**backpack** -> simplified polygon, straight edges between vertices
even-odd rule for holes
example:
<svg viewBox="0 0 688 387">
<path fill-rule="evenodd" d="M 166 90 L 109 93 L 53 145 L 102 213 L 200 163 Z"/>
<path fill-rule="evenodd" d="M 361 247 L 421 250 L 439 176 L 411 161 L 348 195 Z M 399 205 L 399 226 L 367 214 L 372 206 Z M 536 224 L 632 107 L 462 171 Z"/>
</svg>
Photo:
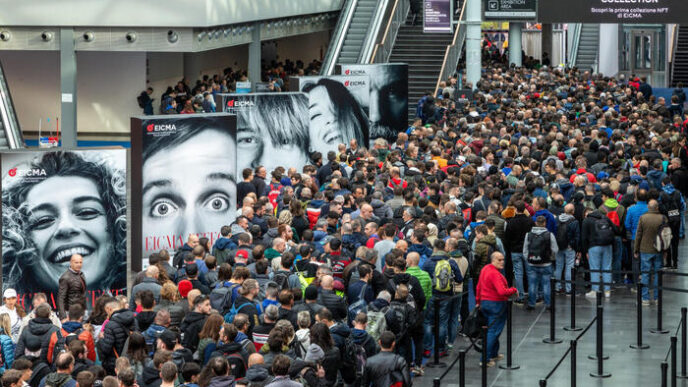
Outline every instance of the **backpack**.
<svg viewBox="0 0 688 387">
<path fill-rule="evenodd" d="M 389 308 L 390 307 L 386 307 L 379 311 L 373 310 L 367 310 L 367 315 L 368 321 L 365 329 L 368 334 L 372 337 L 375 342 L 379 340 L 381 333 L 387 330 L 386 320 L 385 316 Z"/>
<path fill-rule="evenodd" d="M 231 307 L 228 312 L 224 315 L 224 319 L 226 323 L 233 323 L 233 321 L 236 316 L 240 311 L 242 308 L 250 304 L 249 302 L 243 304 L 238 307 L 236 307 L 236 303 L 232 303 Z"/>
<path fill-rule="evenodd" d="M 352 384 L 359 378 L 359 370 L 364 370 L 366 359 L 365 351 L 361 345 L 355 343 L 351 334 L 345 338 L 343 351 L 341 375 L 345 383 Z M 362 376 L 362 371 L 360 375 Z"/>
<path fill-rule="evenodd" d="M 565 222 L 558 221 L 556 240 L 558 247 L 559 251 L 563 251 L 563 250 L 567 249 L 571 242 L 569 235 L 569 231 L 568 229 L 570 224 L 576 220 L 574 217 Z"/>
<path fill-rule="evenodd" d="M 609 218 L 599 218 L 595 219 L 594 224 L 594 229 L 595 239 L 597 242 L 597 244 L 603 246 L 612 244 L 614 240 L 614 231 L 611 227 Z"/>
<path fill-rule="evenodd" d="M 666 215 L 668 219 L 668 222 L 673 224 L 680 223 L 681 219 L 680 209 L 681 201 L 681 195 L 678 191 L 674 191 L 670 196 L 664 191 L 660 196 L 661 206 L 661 210 L 662 214 Z"/>
<path fill-rule="evenodd" d="M 401 305 L 396 305 L 392 304 L 389 309 L 385 315 L 385 319 L 387 324 L 388 330 L 395 334 L 396 340 L 398 342 L 407 335 L 409 325 L 407 320 L 406 309 L 401 307 Z"/>
<path fill-rule="evenodd" d="M 606 215 L 612 222 L 615 226 L 620 227 L 621 224 L 620 219 L 617 212 L 615 211 L 608 211 Z"/>
<path fill-rule="evenodd" d="M 357 302 L 351 303 L 348 307 L 348 312 L 349 322 L 353 322 L 357 314 L 365 308 L 366 303 L 364 295 L 368 287 L 367 283 L 366 285 L 362 286 Z"/>
<path fill-rule="evenodd" d="M 137 97 L 138 106 L 141 108 L 145 108 L 145 105 L 143 97 L 143 93 Z"/>
<path fill-rule="evenodd" d="M 413 288 L 411 284 L 407 283 L 408 284 L 404 284 L 408 287 L 408 295 L 406 299 L 406 303 L 413 308 L 416 309 L 416 307 L 415 298 L 411 292 Z M 393 298 L 398 286 L 394 281 L 393 278 L 391 280 L 390 278 L 388 283 L 391 288 L 395 290 L 392 296 Z"/>
<path fill-rule="evenodd" d="M 279 290 L 289 289 L 288 278 L 289 278 L 287 274 L 282 272 L 277 272 L 273 277 L 272 281 L 278 285 Z"/>
<path fill-rule="evenodd" d="M 66 347 L 68 347 L 70 343 L 74 340 L 79 340 L 79 335 L 83 332 L 84 328 L 80 328 L 75 331 L 66 335 L 65 338 L 64 342 Z"/>
<path fill-rule="evenodd" d="M 233 284 L 229 287 L 223 286 L 218 286 L 212 290 L 209 296 L 211 307 L 219 312 L 223 315 L 227 313 L 233 301 L 233 290 L 240 286 L 237 284 Z"/>
<path fill-rule="evenodd" d="M 533 232 L 528 233 L 528 255 L 527 259 L 529 264 L 543 264 L 551 262 L 551 239 L 550 234 L 548 231 L 537 234 Z"/>
<path fill-rule="evenodd" d="M 399 363 L 405 360 L 399 355 L 394 355 L 395 357 L 393 369 L 387 371 L 385 376 L 385 380 L 381 386 L 388 387 L 407 387 L 404 382 L 404 377 L 401 371 L 404 365 Z"/>
<path fill-rule="evenodd" d="M 671 247 L 672 233 L 671 228 L 665 219 L 658 228 L 657 232 L 653 246 L 657 251 L 662 252 L 667 250 Z"/>
<path fill-rule="evenodd" d="M 277 210 L 277 199 L 279 196 L 283 187 L 281 184 L 278 184 L 270 183 L 269 187 L 269 191 L 267 196 L 275 211 Z"/>
<path fill-rule="evenodd" d="M 447 259 L 442 259 L 436 263 L 432 280 L 433 290 L 444 293 L 452 290 L 452 269 L 450 264 Z"/>
</svg>

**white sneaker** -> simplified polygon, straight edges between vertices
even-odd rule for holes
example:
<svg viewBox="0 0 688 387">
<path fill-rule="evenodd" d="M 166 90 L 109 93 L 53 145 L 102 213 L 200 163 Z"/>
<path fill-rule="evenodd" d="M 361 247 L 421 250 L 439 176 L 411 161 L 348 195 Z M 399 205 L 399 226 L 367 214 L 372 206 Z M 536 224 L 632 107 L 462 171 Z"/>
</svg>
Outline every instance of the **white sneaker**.
<svg viewBox="0 0 688 387">
<path fill-rule="evenodd" d="M 611 291 L 605 291 L 604 294 L 605 298 L 610 298 L 611 296 Z"/>
<path fill-rule="evenodd" d="M 596 298 L 596 296 L 597 292 L 593 290 L 590 291 L 585 294 L 586 299 L 587 298 Z"/>
</svg>

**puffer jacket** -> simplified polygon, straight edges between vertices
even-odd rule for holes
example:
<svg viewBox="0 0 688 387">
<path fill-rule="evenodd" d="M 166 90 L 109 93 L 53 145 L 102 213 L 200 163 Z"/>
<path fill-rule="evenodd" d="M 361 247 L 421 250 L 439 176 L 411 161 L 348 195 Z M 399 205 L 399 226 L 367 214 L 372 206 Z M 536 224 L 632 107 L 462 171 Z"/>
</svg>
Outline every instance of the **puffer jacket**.
<svg viewBox="0 0 688 387">
<path fill-rule="evenodd" d="M 86 311 L 86 284 L 83 272 L 75 273 L 69 269 L 59 277 L 59 281 L 57 306 L 60 319 L 64 319 L 67 315 L 66 313 L 70 305 L 75 304 L 80 304 Z"/>
<path fill-rule="evenodd" d="M 255 364 L 249 368 L 246 372 L 246 376 L 244 379 L 249 382 L 251 387 L 263 387 L 272 382 L 273 378 L 269 373 L 268 369 L 264 365 L 260 364 Z"/>
<path fill-rule="evenodd" d="M 105 325 L 103 338 L 98 341 L 97 346 L 100 353 L 99 357 L 104 368 L 110 373 L 114 373 L 114 367 L 117 357 L 123 353 L 125 342 L 131 333 L 139 330 L 136 318 L 133 312 L 127 309 L 121 309 L 112 313 L 109 322 Z"/>
<path fill-rule="evenodd" d="M 184 317 L 185 313 L 183 307 L 178 304 L 166 299 L 162 299 L 160 304 L 156 305 L 154 309 L 155 313 L 161 309 L 168 309 L 170 316 L 170 326 L 175 327 L 179 327 Z"/>
<path fill-rule="evenodd" d="M 372 357 L 368 358 L 365 367 L 362 386 L 367 386 L 380 387 L 390 384 L 386 383 L 388 375 L 395 371 L 399 371 L 403 376 L 403 386 L 411 386 L 411 381 L 409 369 L 407 363 L 402 357 L 391 352 L 382 352 Z"/>
<path fill-rule="evenodd" d="M 384 202 L 378 199 L 373 199 L 370 204 L 373 208 L 373 214 L 377 217 L 381 219 L 392 219 L 393 215 L 393 212 L 390 206 Z"/>
<path fill-rule="evenodd" d="M 2 350 L 3 364 L 0 368 L 0 374 L 4 374 L 5 370 L 10 369 L 14 360 L 15 350 L 15 346 L 10 336 L 3 330 L 0 336 L 0 350 Z"/>
<path fill-rule="evenodd" d="M 185 334 L 181 344 L 186 348 L 190 349 L 194 353 L 198 347 L 199 339 L 199 334 L 203 327 L 208 316 L 204 314 L 196 312 L 190 312 L 185 317 L 180 326 L 181 331 Z"/>
<path fill-rule="evenodd" d="M 318 297 L 318 304 L 322 305 L 332 312 L 333 318 L 337 321 L 341 321 L 347 318 L 348 314 L 345 300 L 337 295 L 334 291 L 330 290 L 326 290 L 322 289 Z"/>
<path fill-rule="evenodd" d="M 49 318 L 35 318 L 30 320 L 27 328 L 23 330 L 20 336 L 15 349 L 15 359 L 23 356 L 39 358 L 49 364 L 52 364 L 57 355 L 50 347 L 50 338 L 53 333 L 60 334 L 60 328 L 54 325 Z"/>
</svg>

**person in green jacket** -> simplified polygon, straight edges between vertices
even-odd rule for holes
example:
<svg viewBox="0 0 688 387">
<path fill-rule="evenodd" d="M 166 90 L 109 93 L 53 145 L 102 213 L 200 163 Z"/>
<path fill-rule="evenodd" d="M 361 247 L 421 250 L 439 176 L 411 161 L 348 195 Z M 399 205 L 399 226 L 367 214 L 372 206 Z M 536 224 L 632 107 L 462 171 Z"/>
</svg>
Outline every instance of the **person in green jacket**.
<svg viewBox="0 0 688 387">
<path fill-rule="evenodd" d="M 425 293 L 426 302 L 424 307 L 427 307 L 427 302 L 432 296 L 432 283 L 430 275 L 419 267 L 420 256 L 417 252 L 412 252 L 407 255 L 406 260 L 407 268 L 405 272 L 417 278 L 421 285 L 424 295 Z"/>
</svg>

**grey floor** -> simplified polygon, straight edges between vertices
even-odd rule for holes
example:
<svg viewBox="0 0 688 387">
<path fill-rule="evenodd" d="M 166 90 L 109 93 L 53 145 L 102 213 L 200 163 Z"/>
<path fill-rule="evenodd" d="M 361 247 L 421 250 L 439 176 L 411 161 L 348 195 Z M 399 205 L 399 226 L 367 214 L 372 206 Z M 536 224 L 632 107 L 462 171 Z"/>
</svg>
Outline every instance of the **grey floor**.
<svg viewBox="0 0 688 387">
<path fill-rule="evenodd" d="M 650 333 L 650 329 L 656 327 L 657 309 L 655 305 L 643 308 L 643 343 L 650 345 L 649 349 L 639 351 L 628 347 L 636 341 L 636 295 L 626 288 L 612 291 L 612 297 L 603 301 L 604 311 L 604 354 L 610 357 L 604 364 L 604 370 L 613 376 L 606 379 L 591 378 L 588 373 L 597 371 L 597 362 L 586 357 L 595 352 L 595 326 L 578 342 L 577 371 L 577 386 L 614 386 L 635 387 L 660 386 L 660 365 L 669 350 L 670 338 L 676 331 L 680 318 L 680 307 L 688 307 L 688 293 L 664 292 L 663 326 L 672 333 L 662 335 Z M 549 336 L 549 314 L 542 305 L 529 312 L 514 306 L 513 311 L 513 363 L 519 365 L 521 369 L 508 371 L 496 367 L 488 368 L 488 387 L 499 387 L 538 386 L 539 380 L 547 375 L 568 348 L 570 340 L 574 339 L 580 332 L 568 332 L 561 329 L 569 324 L 570 314 L 570 297 L 557 296 L 556 317 L 556 336 L 564 342 L 554 345 L 542 343 L 542 339 Z M 578 295 L 576 310 L 577 326 L 585 326 L 595 316 L 595 301 Z M 466 362 L 466 386 L 481 386 L 481 371 L 479 367 L 479 354 L 470 350 Z M 548 381 L 547 386 L 570 386 L 571 362 L 568 356 Z M 426 368 L 425 376 L 414 379 L 414 386 L 432 386 L 434 378 L 439 376 L 447 369 L 436 369 Z M 455 387 L 460 383 L 458 362 L 441 381 L 441 385 Z M 688 241 L 681 241 L 678 272 L 688 272 L 688 264 L 685 257 L 688 253 Z M 688 289 L 688 277 L 675 277 L 665 277 L 665 286 Z M 455 359 L 458 349 L 468 347 L 468 340 L 459 338 L 451 355 L 442 360 L 449 364 Z M 506 329 L 501 338 L 500 354 L 506 352 Z M 680 348 L 681 340 L 679 331 L 678 342 L 678 373 L 680 374 Z M 679 379 L 677 385 L 688 387 L 688 380 Z M 502 360 L 498 364 L 505 364 L 507 360 Z"/>
</svg>

